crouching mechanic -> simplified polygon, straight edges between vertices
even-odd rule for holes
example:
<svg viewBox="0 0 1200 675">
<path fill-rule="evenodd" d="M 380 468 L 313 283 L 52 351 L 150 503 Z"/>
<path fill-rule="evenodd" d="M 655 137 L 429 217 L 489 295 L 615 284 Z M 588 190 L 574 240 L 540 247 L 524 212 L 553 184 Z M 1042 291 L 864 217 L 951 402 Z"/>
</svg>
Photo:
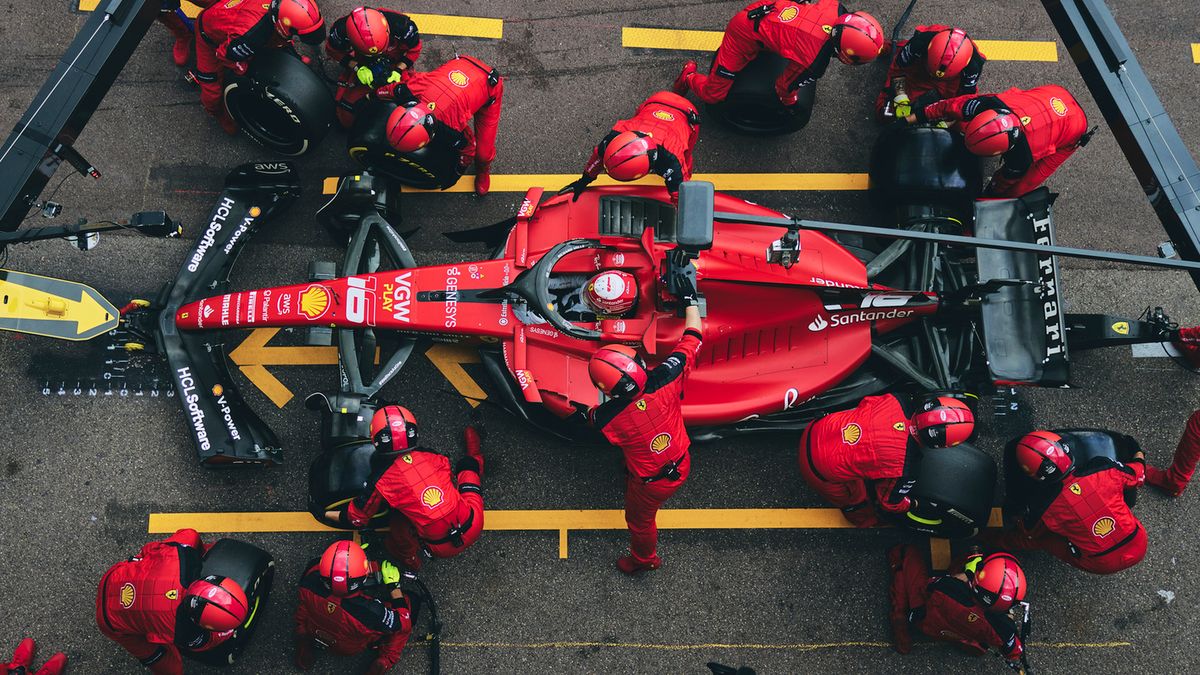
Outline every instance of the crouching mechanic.
<svg viewBox="0 0 1200 675">
<path fill-rule="evenodd" d="M 897 43 L 895 56 L 889 67 L 884 87 L 877 98 L 876 111 L 879 118 L 906 118 L 916 108 L 922 108 L 938 100 L 976 93 L 978 84 L 986 58 L 963 29 L 942 25 L 918 26 L 910 39 Z"/>
<path fill-rule="evenodd" d="M 1086 114 L 1073 96 L 1065 89 L 1056 85 L 1045 85 L 1026 90 L 1013 88 L 1001 93 L 958 96 L 913 109 L 913 114 L 906 118 L 909 123 L 946 120 L 962 123 L 966 148 L 974 154 L 982 156 L 1002 156 L 1002 165 L 988 183 L 985 194 L 994 197 L 1020 197 L 1036 189 L 1079 148 L 1085 146 L 1091 137 Z"/>
<path fill-rule="evenodd" d="M 872 61 L 882 53 L 885 41 L 881 27 L 875 18 L 864 12 L 849 13 L 837 0 L 817 0 L 811 3 L 793 2 L 789 0 L 757 0 L 735 14 L 728 24 L 708 75 L 698 74 L 696 61 L 687 61 L 672 87 L 675 93 L 683 95 L 690 89 L 705 103 L 717 103 L 726 99 L 737 75 L 765 50 L 777 54 L 790 62 L 776 82 L 775 91 L 785 107 L 797 104 L 799 87 L 808 86 L 824 75 L 832 55 L 848 65 L 861 65 Z"/>
<path fill-rule="evenodd" d="M 415 418 L 409 409 L 390 404 L 375 411 L 370 428 L 376 451 L 392 458 L 391 464 L 376 481 L 369 492 L 351 501 L 345 510 L 325 512 L 328 519 L 339 521 L 342 525 L 364 528 L 384 504 L 390 508 L 389 535 L 383 544 L 390 555 L 410 571 L 420 570 L 422 549 L 435 558 L 445 558 L 457 555 L 478 540 L 484 526 L 484 506 L 481 491 L 483 468 L 480 434 L 474 426 L 466 426 L 463 434 L 467 452 L 457 463 L 452 473 L 448 457 L 417 445 L 418 431 Z"/>
<path fill-rule="evenodd" d="M 182 11 L 180 0 L 161 0 L 158 21 L 165 26 L 174 38 L 172 53 L 174 64 L 182 68 L 187 65 L 192 49 L 194 37 L 194 27 L 190 25 Z M 205 9 L 216 0 L 188 0 L 193 4 Z"/>
<path fill-rule="evenodd" d="M 909 494 L 915 483 L 922 447 L 935 448 L 951 447 L 969 439 L 974 431 L 974 414 L 964 402 L 950 397 L 933 397 L 919 403 L 895 394 L 865 397 L 854 409 L 829 414 L 814 421 L 804 430 L 799 447 L 799 465 L 802 476 L 811 487 L 841 510 L 846 519 L 857 527 L 872 527 L 881 523 L 875 507 L 894 515 L 907 514 L 915 505 Z M 873 484 L 873 496 L 868 493 L 867 481 Z"/>
<path fill-rule="evenodd" d="M 482 197 L 490 189 L 490 169 L 496 155 L 496 140 L 502 105 L 504 81 L 498 71 L 476 58 L 462 54 L 433 71 L 412 74 L 402 82 L 382 86 L 376 89 L 376 96 L 382 100 L 393 100 L 401 105 L 387 119 L 386 132 L 389 143 L 401 153 L 415 152 L 433 141 L 459 152 L 459 170 L 464 173 L 473 161 L 475 165 L 475 192 Z M 474 132 L 469 128 L 473 118 Z"/>
<path fill-rule="evenodd" d="M 1019 518 L 1016 527 L 1001 534 L 985 533 L 984 538 L 995 547 L 1016 550 L 1041 549 L 1079 569 L 1098 574 L 1109 574 L 1129 568 L 1144 558 L 1148 543 L 1146 530 L 1130 510 L 1125 491 L 1142 485 L 1144 478 L 1144 454 L 1139 448 L 1127 464 L 1096 456 L 1081 467 L 1075 462 L 1071 448 L 1075 441 L 1070 433 L 1038 430 L 1017 439 L 1009 450 L 1024 473 L 1035 480 L 1036 489 L 1021 492 L 1007 485 L 1007 512 Z M 1119 447 L 1137 443 L 1131 438 L 1108 431 Z"/>
<path fill-rule="evenodd" d="M 691 179 L 693 168 L 693 152 L 698 136 L 700 118 L 695 106 L 684 97 L 664 91 L 652 95 L 641 104 L 632 118 L 619 121 L 594 149 L 580 179 L 562 188 L 558 194 L 573 193 L 573 202 L 599 174 L 602 169 L 615 180 L 625 182 L 639 179 L 651 172 L 663 177 L 673 205 L 677 204 L 679 184 Z"/>
<path fill-rule="evenodd" d="M 306 671 L 314 665 L 317 650 L 328 650 L 341 656 L 352 656 L 374 647 L 378 654 L 367 671 L 368 675 L 381 675 L 391 669 L 401 656 L 413 628 L 409 602 L 399 588 L 400 570 L 385 560 L 382 565 L 376 573 L 361 546 L 345 539 L 329 546 L 320 558 L 311 560 L 300 580 L 299 601 L 295 617 L 296 650 L 294 659 L 296 666 Z M 388 592 L 381 598 L 363 593 L 368 577 L 379 575 Z"/>
<path fill-rule="evenodd" d="M 201 576 L 202 557 L 206 550 L 196 530 L 182 528 L 166 540 L 145 544 L 137 555 L 110 568 L 100 581 L 96 602 L 96 622 L 102 633 L 119 644 L 157 675 L 177 675 L 183 672 L 180 649 L 197 652 L 210 650 L 228 641 L 247 618 L 248 604 L 244 590 L 234 580 L 215 575 Z"/>
<path fill-rule="evenodd" d="M 314 0 L 273 0 L 269 2 L 225 2 L 213 4 L 201 12 L 196 20 L 196 70 L 193 75 L 201 90 L 201 102 L 206 111 L 219 122 L 225 133 L 237 134 L 238 126 L 224 106 L 223 98 L 225 71 L 232 71 L 240 75 L 245 74 L 253 57 L 265 50 L 282 48 L 296 38 L 309 45 L 320 45 L 325 39 L 324 21 Z"/>
<path fill-rule="evenodd" d="M 1014 556 L 1001 552 L 984 556 L 976 551 L 967 556 L 962 572 L 933 577 L 920 550 L 913 545 L 899 544 L 888 551 L 888 560 L 892 571 L 891 588 L 891 618 L 894 649 L 903 655 L 911 650 L 911 627 L 935 640 L 951 642 L 967 653 L 978 657 L 990 648 L 996 648 L 1014 670 L 1021 670 L 1026 662 L 1023 643 L 1025 622 L 1022 604 L 1027 588 L 1024 572 Z M 1021 612 L 1020 624 L 1010 615 L 1015 611 Z"/>
<path fill-rule="evenodd" d="M 359 7 L 332 24 L 325 47 L 327 55 L 344 69 L 338 80 L 335 96 L 337 104 L 336 114 L 342 127 L 349 128 L 375 86 L 401 81 L 405 73 L 411 69 L 421 53 L 422 43 L 417 26 L 408 16 L 391 10 Z"/>
<path fill-rule="evenodd" d="M 686 306 L 683 335 L 670 355 L 649 373 L 635 349 L 625 345 L 606 345 L 595 352 L 589 362 L 588 370 L 592 381 L 610 399 L 588 411 L 589 421 L 613 444 L 622 449 L 626 472 L 625 518 L 631 535 L 630 554 L 619 558 L 616 563 L 621 572 L 629 575 L 658 569 L 663 563 L 657 552 L 656 515 L 660 507 L 686 480 L 690 472 L 690 442 L 684 423 L 681 406 L 685 379 L 695 364 L 702 340 L 702 323 L 694 286 L 678 298 Z"/>
</svg>

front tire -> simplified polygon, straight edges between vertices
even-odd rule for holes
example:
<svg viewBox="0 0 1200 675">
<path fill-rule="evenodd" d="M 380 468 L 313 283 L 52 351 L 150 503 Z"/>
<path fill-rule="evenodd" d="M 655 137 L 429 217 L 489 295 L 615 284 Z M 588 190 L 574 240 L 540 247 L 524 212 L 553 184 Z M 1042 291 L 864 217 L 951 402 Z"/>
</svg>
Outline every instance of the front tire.
<svg viewBox="0 0 1200 675">
<path fill-rule="evenodd" d="M 454 149 L 439 145 L 436 137 L 425 147 L 410 153 L 400 153 L 391 146 L 386 137 L 386 123 L 390 113 L 397 108 L 396 103 L 381 101 L 372 101 L 357 115 L 354 126 L 348 137 L 348 153 L 357 163 L 377 174 L 388 177 L 402 185 L 418 189 L 433 190 L 446 189 L 456 184 L 461 177 L 458 169 L 459 153 Z"/>
<path fill-rule="evenodd" d="M 228 79 L 224 91 L 224 101 L 227 111 L 245 132 L 262 145 L 283 155 L 296 156 L 304 154 L 324 138 L 335 120 L 334 98 L 323 81 L 291 52 L 284 50 L 273 50 L 256 57 L 245 77 L 232 76 Z"/>
</svg>

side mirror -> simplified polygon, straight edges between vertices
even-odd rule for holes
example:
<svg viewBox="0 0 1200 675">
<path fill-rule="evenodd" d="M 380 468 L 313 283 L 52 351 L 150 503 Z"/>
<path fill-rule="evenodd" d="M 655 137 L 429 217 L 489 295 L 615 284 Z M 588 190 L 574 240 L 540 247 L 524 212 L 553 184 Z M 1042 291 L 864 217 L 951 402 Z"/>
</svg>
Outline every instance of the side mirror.
<svg viewBox="0 0 1200 675">
<path fill-rule="evenodd" d="M 676 214 L 676 242 L 680 249 L 694 255 L 711 248 L 713 241 L 714 188 L 712 183 L 700 181 L 688 181 L 681 184 L 679 192 L 679 203 Z"/>
</svg>

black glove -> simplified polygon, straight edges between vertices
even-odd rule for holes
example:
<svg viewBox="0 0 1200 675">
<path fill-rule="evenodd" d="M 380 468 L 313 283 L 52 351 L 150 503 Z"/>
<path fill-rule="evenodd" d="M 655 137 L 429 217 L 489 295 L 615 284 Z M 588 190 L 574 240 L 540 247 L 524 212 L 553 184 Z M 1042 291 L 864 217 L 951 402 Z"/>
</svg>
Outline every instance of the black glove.
<svg viewBox="0 0 1200 675">
<path fill-rule="evenodd" d="M 694 269 L 690 264 L 685 268 L 681 268 L 673 269 L 671 273 L 673 278 L 672 286 L 675 290 L 675 296 L 684 306 L 689 307 L 697 304 L 698 292 L 696 285 Z"/>
<path fill-rule="evenodd" d="M 572 202 L 576 202 L 582 193 L 594 179 L 584 174 L 577 180 L 561 188 L 556 194 L 563 195 L 569 192 L 573 193 Z"/>
</svg>

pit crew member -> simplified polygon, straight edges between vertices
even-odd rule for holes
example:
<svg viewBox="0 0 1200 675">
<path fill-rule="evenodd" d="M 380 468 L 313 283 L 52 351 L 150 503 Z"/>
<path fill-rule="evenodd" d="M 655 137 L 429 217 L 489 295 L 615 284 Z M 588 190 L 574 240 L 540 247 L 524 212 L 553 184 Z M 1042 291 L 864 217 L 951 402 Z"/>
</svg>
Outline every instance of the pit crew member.
<svg viewBox="0 0 1200 675">
<path fill-rule="evenodd" d="M 201 102 L 207 112 L 216 119 L 227 134 L 237 134 L 238 126 L 225 108 L 223 101 L 225 71 L 245 74 L 253 57 L 264 50 L 282 48 L 296 38 L 307 44 L 319 46 L 325 39 L 324 21 L 314 0 L 273 0 L 269 2 L 231 2 L 213 3 L 196 18 L 196 69 L 192 75 L 201 88 Z"/>
<path fill-rule="evenodd" d="M 245 592 L 235 580 L 215 575 L 201 576 L 202 557 L 206 549 L 195 529 L 181 529 L 166 540 L 147 543 L 135 556 L 110 568 L 101 579 L 96 597 L 96 622 L 102 633 L 119 644 L 156 675 L 180 675 L 183 670 L 180 650 L 198 652 L 210 650 L 229 640 L 247 618 L 248 604 Z"/>
<path fill-rule="evenodd" d="M 415 152 L 436 139 L 438 143 L 459 153 L 459 169 L 463 173 L 472 162 L 476 165 L 475 192 L 482 197 L 490 189 L 490 169 L 496 155 L 495 145 L 502 105 L 504 81 L 498 71 L 475 57 L 461 55 L 432 71 L 411 74 L 402 82 L 382 86 L 376 89 L 376 96 L 383 100 L 396 100 L 400 105 L 387 120 L 386 132 L 389 143 L 401 153 Z M 474 131 L 469 127 L 474 118 Z"/>
<path fill-rule="evenodd" d="M 0 672 L 9 675 L 61 675 L 65 670 L 67 663 L 67 656 L 61 652 L 56 653 L 34 672 L 32 664 L 36 650 L 35 641 L 31 638 L 24 638 L 14 651 L 11 660 L 7 663 L 0 663 Z"/>
<path fill-rule="evenodd" d="M 1002 165 L 989 182 L 984 194 L 994 197 L 1020 197 L 1036 189 L 1079 148 L 1087 144 L 1091 137 L 1086 114 L 1073 96 L 1065 88 L 1055 85 L 1045 85 L 1026 90 L 1013 88 L 998 94 L 979 94 L 954 97 L 913 109 L 913 114 L 906 118 L 909 123 L 944 120 L 961 123 L 966 149 L 979 156 L 1002 156 Z"/>
<path fill-rule="evenodd" d="M 300 580 L 299 602 L 295 616 L 295 665 L 305 671 L 314 665 L 317 650 L 328 650 L 341 656 L 353 656 L 369 649 L 376 649 L 376 657 L 367 671 L 368 675 L 381 675 L 391 669 L 400 658 L 412 631 L 412 617 L 409 603 L 399 587 L 400 570 L 388 561 L 383 561 L 377 573 L 361 547 L 347 539 L 330 544 L 321 557 L 310 560 Z M 379 576 L 388 589 L 382 598 L 364 593 L 368 577 Z"/>
<path fill-rule="evenodd" d="M 849 12 L 836 0 L 816 0 L 810 3 L 793 2 L 789 0 L 756 0 L 733 16 L 728 24 L 708 75 L 698 74 L 696 61 L 687 61 L 672 87 L 675 94 L 684 95 L 691 89 L 705 103 L 718 103 L 726 98 L 737 75 L 764 50 L 777 54 L 789 61 L 789 65 L 776 81 L 775 90 L 781 102 L 787 107 L 797 104 L 799 87 L 807 86 L 823 76 L 833 55 L 846 64 L 859 65 L 871 62 L 881 54 L 886 43 L 879 22 L 867 12 Z"/>
<path fill-rule="evenodd" d="M 180 0 L 161 0 L 160 10 L 157 18 L 160 23 L 165 26 L 174 38 L 172 53 L 174 64 L 180 67 L 185 67 L 188 63 L 194 39 L 194 28 L 182 13 Z M 191 3 L 203 8 L 207 7 L 217 0 L 191 0 Z"/>
<path fill-rule="evenodd" d="M 686 99 L 672 92 L 662 91 L 652 95 L 641 104 L 632 118 L 619 121 L 594 149 L 581 177 L 560 190 L 559 194 L 573 193 L 573 202 L 602 170 L 616 180 L 625 182 L 636 180 L 652 172 L 663 177 L 673 204 L 677 204 L 679 184 L 691 179 L 693 168 L 693 152 L 699 133 L 699 115 L 694 105 Z"/>
<path fill-rule="evenodd" d="M 1022 603 L 1027 589 L 1025 575 L 1017 559 L 1009 553 L 999 552 L 985 556 L 977 551 L 969 553 L 960 573 L 932 576 L 920 550 L 913 545 L 899 544 L 888 551 L 888 560 L 892 571 L 891 588 L 891 618 L 894 648 L 901 654 L 908 654 L 911 648 L 911 627 L 935 640 L 951 642 L 970 655 L 980 656 L 990 648 L 996 648 L 1014 670 L 1022 670 L 1025 656 L 1021 626 L 1025 625 Z M 1014 612 L 1022 612 L 1018 622 L 1011 616 Z"/>
<path fill-rule="evenodd" d="M 911 38 L 897 43 L 895 56 L 889 67 L 885 84 L 877 99 L 876 110 L 878 118 L 905 118 L 912 113 L 913 108 L 922 108 L 938 100 L 976 93 L 978 84 L 986 58 L 963 29 L 944 25 L 917 26 Z"/>
<path fill-rule="evenodd" d="M 1126 491 L 1139 487 L 1144 481 L 1144 454 L 1139 447 L 1126 464 L 1101 457 L 1093 458 L 1084 465 L 1077 465 L 1070 449 L 1075 442 L 1070 433 L 1038 430 L 1013 441 L 1008 451 L 1024 473 L 1036 481 L 1034 489 L 1020 490 L 1009 484 L 1006 511 L 1018 519 L 1015 528 L 998 534 L 984 533 L 985 540 L 995 546 L 1011 550 L 1043 550 L 1079 569 L 1098 574 L 1115 573 L 1135 565 L 1145 556 L 1148 542 L 1146 530 L 1130 510 Z M 1126 436 L 1110 432 L 1119 447 L 1137 442 Z"/>
<path fill-rule="evenodd" d="M 447 456 L 418 445 L 418 429 L 416 419 L 408 408 L 388 404 L 375 412 L 370 425 L 371 438 L 377 452 L 392 457 L 391 464 L 376 481 L 369 491 L 349 503 L 344 510 L 326 512 L 328 519 L 339 521 L 343 526 L 364 527 L 385 504 L 391 510 L 389 533 L 383 545 L 390 555 L 409 570 L 418 571 L 422 565 L 422 550 L 434 557 L 445 558 L 457 555 L 478 540 L 484 525 L 484 509 L 481 486 L 484 462 L 480 434 L 475 426 L 466 426 L 463 435 L 467 452 L 456 464 L 453 471 Z"/>
<path fill-rule="evenodd" d="M 338 80 L 335 96 L 337 103 L 337 118 L 344 128 L 349 128 L 375 86 L 400 81 L 405 73 L 410 72 L 422 49 L 422 41 L 416 24 L 406 15 L 390 10 L 362 6 L 334 22 L 330 28 L 325 48 L 330 59 L 341 64 L 344 69 Z"/>
<path fill-rule="evenodd" d="M 914 500 L 908 495 L 914 486 L 922 447 L 935 448 L 951 447 L 969 439 L 974 432 L 974 415 L 966 404 L 952 397 L 934 397 L 921 401 L 888 394 L 866 397 L 853 409 L 829 414 L 814 421 L 804 430 L 799 447 L 799 467 L 804 480 L 828 501 L 840 508 L 845 518 L 857 527 L 872 527 L 881 523 L 875 507 L 894 515 L 905 514 L 913 508 Z M 874 489 L 867 489 L 869 480 Z"/>
</svg>

